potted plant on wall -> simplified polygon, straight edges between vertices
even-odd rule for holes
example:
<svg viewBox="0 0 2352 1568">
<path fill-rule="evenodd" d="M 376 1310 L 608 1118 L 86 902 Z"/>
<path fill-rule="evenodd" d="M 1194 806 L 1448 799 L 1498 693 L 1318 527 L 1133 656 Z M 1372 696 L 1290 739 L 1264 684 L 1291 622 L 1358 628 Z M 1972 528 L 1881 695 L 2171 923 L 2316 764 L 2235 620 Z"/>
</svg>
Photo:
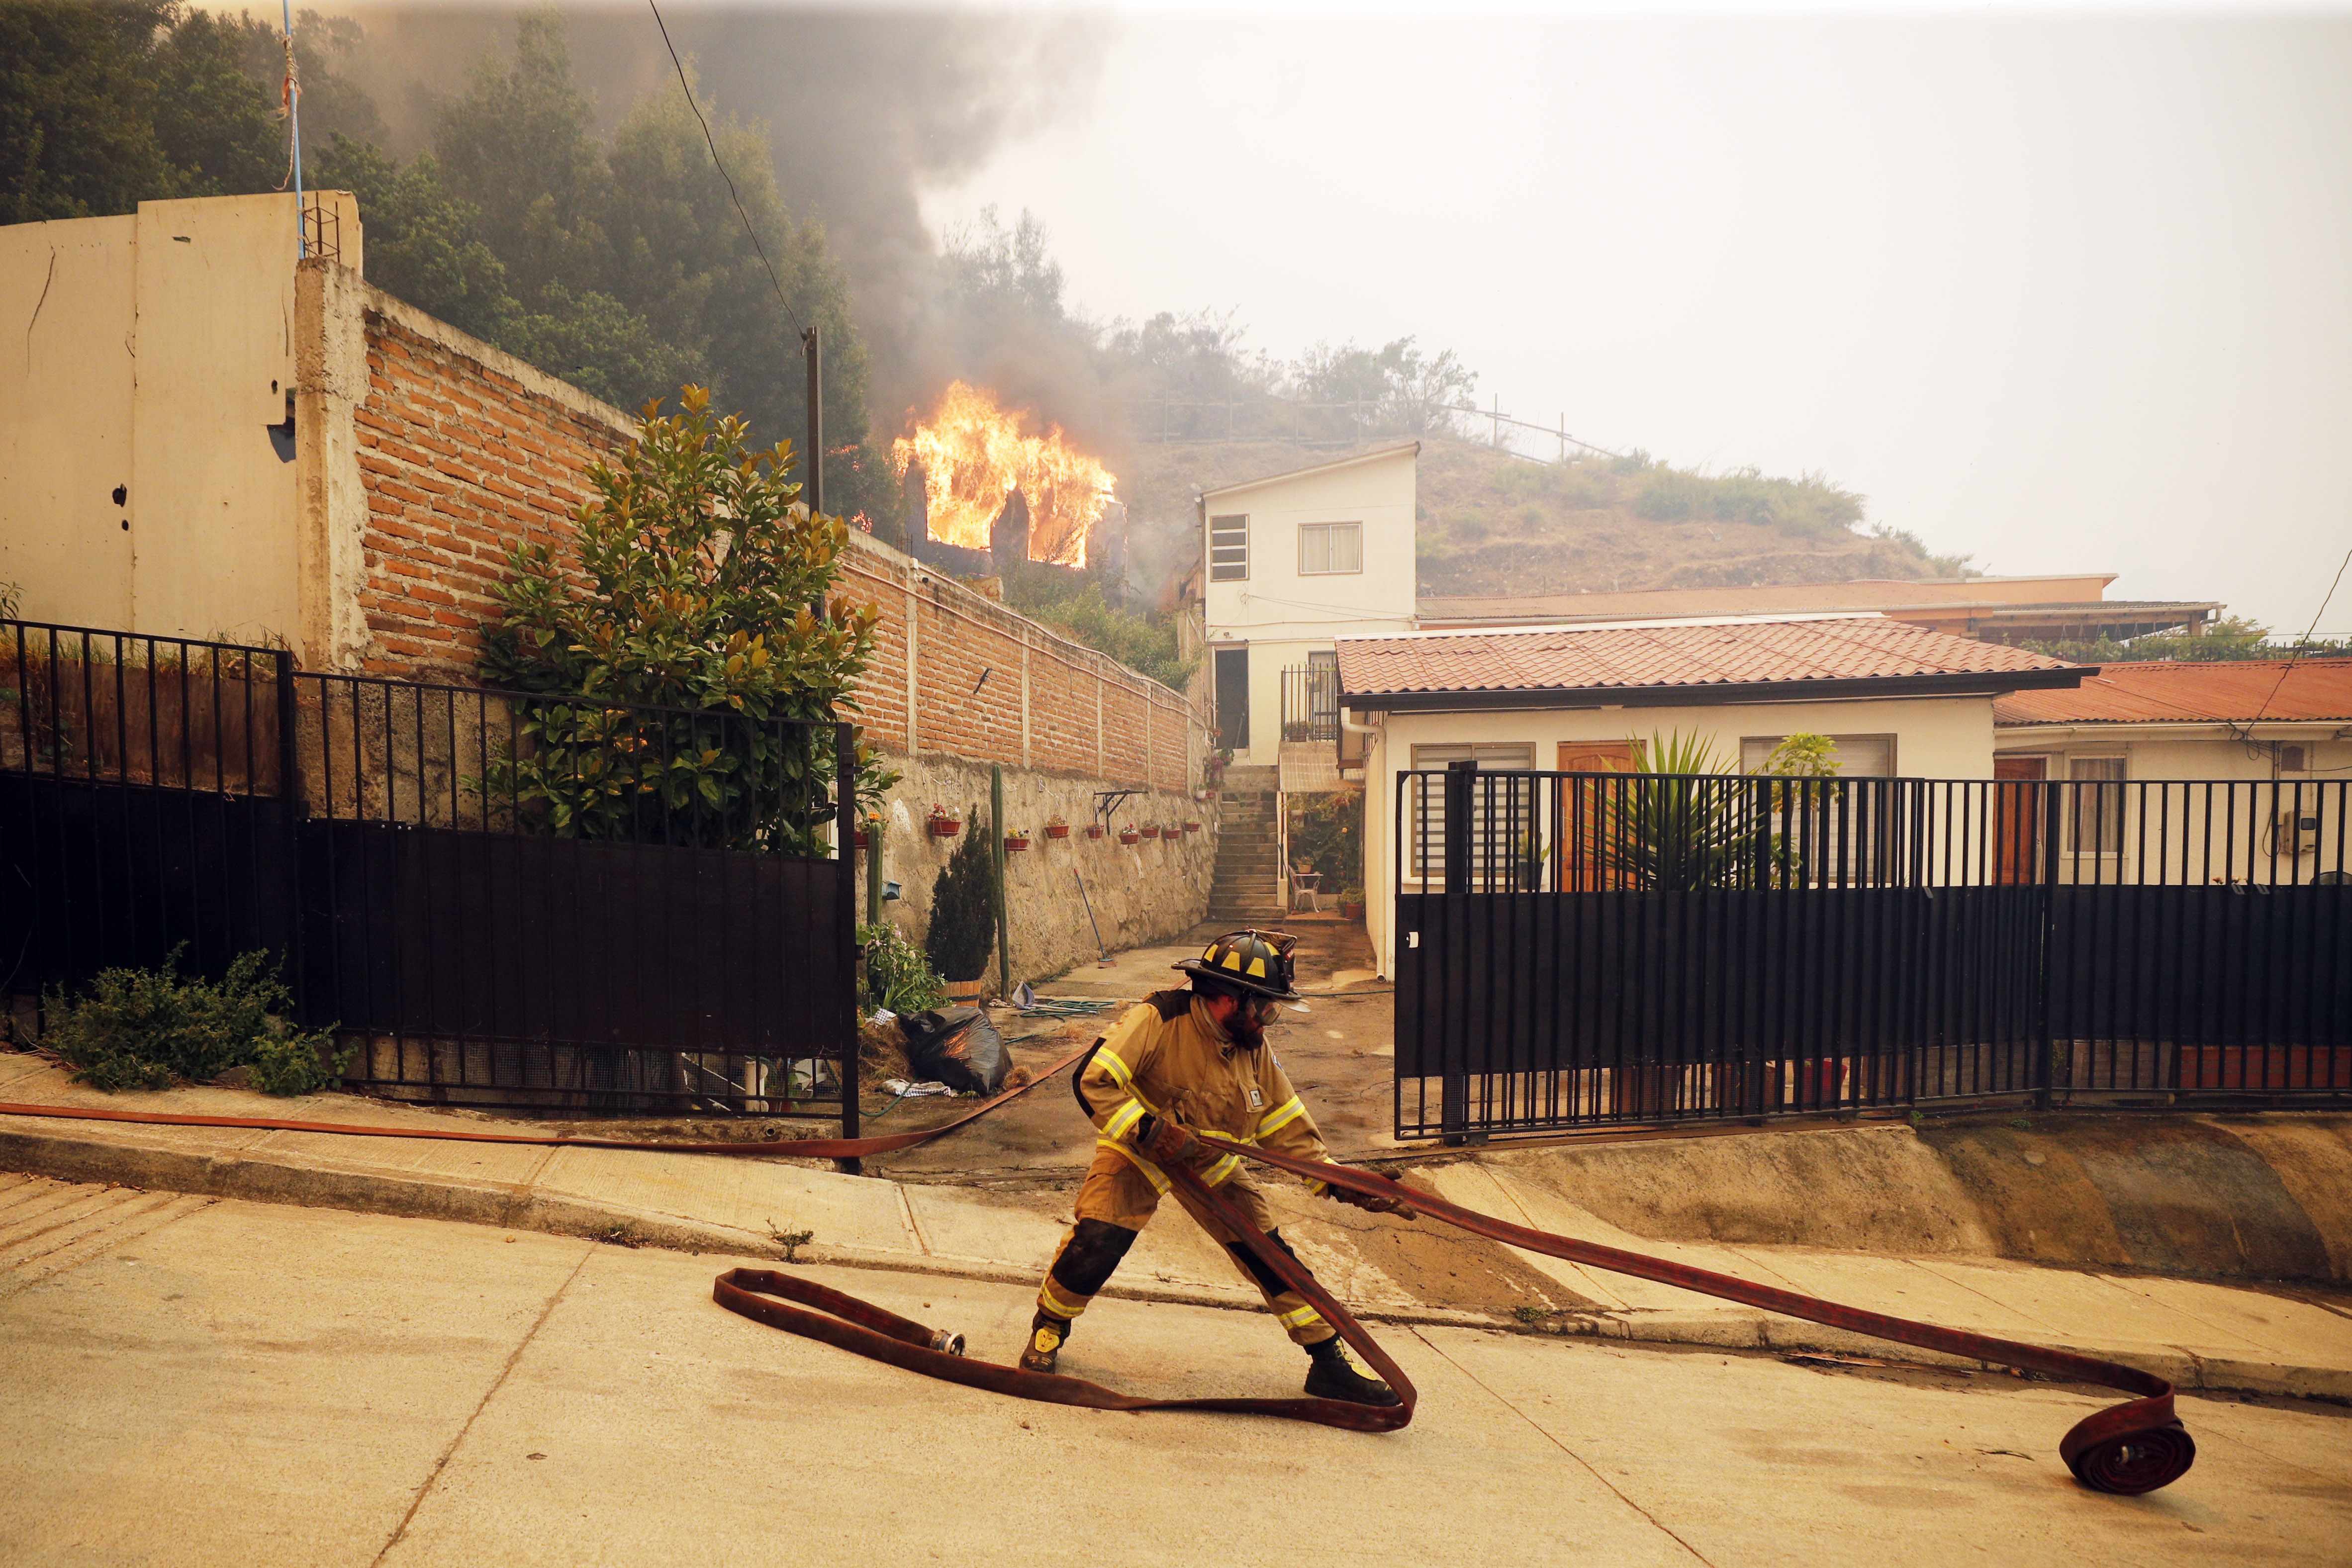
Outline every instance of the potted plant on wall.
<svg viewBox="0 0 2352 1568">
<path fill-rule="evenodd" d="M 1146 839 L 1157 839 L 1160 835 L 1161 831 L 1158 824 L 1145 824 L 1140 831 L 1142 837 Z"/>
<path fill-rule="evenodd" d="M 961 822 L 955 815 L 941 805 L 934 804 L 927 818 L 927 825 L 930 833 L 935 837 L 952 838 L 961 831 Z"/>
<path fill-rule="evenodd" d="M 1056 812 L 1048 818 L 1045 826 L 1045 835 L 1050 840 L 1066 839 L 1069 835 L 1069 823 Z"/>
<path fill-rule="evenodd" d="M 963 837 L 934 887 L 924 952 L 931 967 L 947 982 L 950 999 L 969 1002 L 980 998 L 995 936 L 995 873 L 989 845 L 976 833 Z"/>
<path fill-rule="evenodd" d="M 1196 833 L 1202 830 L 1202 821 L 1197 819 L 1187 819 L 1182 823 L 1182 831 L 1186 835 Z"/>
<path fill-rule="evenodd" d="M 1005 831 L 1004 843 L 1007 852 L 1016 852 L 1024 851 L 1030 847 L 1031 841 L 1025 830 L 1011 826 Z"/>
<path fill-rule="evenodd" d="M 1106 836 L 1106 828 L 1099 822 L 1090 822 L 1085 829 L 1086 835 L 1088 839 L 1098 840 Z"/>
<path fill-rule="evenodd" d="M 1132 823 L 1122 825 L 1118 837 L 1121 844 L 1132 846 L 1138 843 L 1140 836 L 1139 831 Z"/>
</svg>

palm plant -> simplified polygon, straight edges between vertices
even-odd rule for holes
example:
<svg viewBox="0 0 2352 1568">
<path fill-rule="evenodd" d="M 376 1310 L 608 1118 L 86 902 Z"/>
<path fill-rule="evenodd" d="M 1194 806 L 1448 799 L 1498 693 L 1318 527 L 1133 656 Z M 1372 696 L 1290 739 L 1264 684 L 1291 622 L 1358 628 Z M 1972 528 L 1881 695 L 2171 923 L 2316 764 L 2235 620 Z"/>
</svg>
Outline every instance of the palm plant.
<svg viewBox="0 0 2352 1568">
<path fill-rule="evenodd" d="M 1769 844 L 1769 822 L 1761 818 L 1752 791 L 1702 736 L 1675 733 L 1652 737 L 1644 756 L 1648 770 L 1610 782 L 1602 797 L 1607 852 L 1627 885 L 1638 890 L 1683 892 L 1748 886 Z"/>
</svg>

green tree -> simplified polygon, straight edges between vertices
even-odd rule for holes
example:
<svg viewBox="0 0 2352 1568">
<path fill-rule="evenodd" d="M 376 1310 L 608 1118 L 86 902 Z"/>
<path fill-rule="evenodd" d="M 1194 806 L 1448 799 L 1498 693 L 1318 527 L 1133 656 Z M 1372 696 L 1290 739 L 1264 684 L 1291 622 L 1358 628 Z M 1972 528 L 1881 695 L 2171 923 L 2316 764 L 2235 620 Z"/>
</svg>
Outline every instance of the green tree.
<svg viewBox="0 0 2352 1568">
<path fill-rule="evenodd" d="M 475 208 L 478 233 L 507 268 L 509 284 L 519 298 L 531 302 L 551 283 L 593 287 L 602 275 L 604 241 L 600 221 L 608 198 L 607 177 L 593 132 L 594 107 L 572 78 L 568 43 L 561 18 L 551 10 L 519 19 L 511 63 L 488 58 L 478 63 L 465 91 L 444 107 L 435 126 L 435 146 L 448 189 Z"/>
<path fill-rule="evenodd" d="M 983 977 L 995 940 L 996 875 L 990 837 L 1001 828 L 992 822 L 984 832 L 977 805 L 967 810 L 965 832 L 934 886 L 925 944 L 926 956 L 931 967 L 950 982 L 967 982 Z"/>
<path fill-rule="evenodd" d="M 1366 430 L 1395 430 L 1415 435 L 1449 432 L 1455 426 L 1452 411 L 1465 402 L 1475 388 L 1477 376 L 1462 365 L 1451 349 L 1426 357 L 1409 337 L 1391 341 L 1375 351 L 1349 343 L 1337 348 L 1318 343 L 1303 356 L 1292 371 L 1293 395 L 1307 402 L 1367 404 L 1358 418 Z"/>
<path fill-rule="evenodd" d="M 404 165 L 374 144 L 337 134 L 312 164 L 319 188 L 350 190 L 357 199 L 366 231 L 365 267 L 369 279 L 403 300 L 466 330 L 520 353 L 512 329 L 522 312 L 508 288 L 504 265 L 479 235 L 478 209 L 447 189 L 436 160 L 425 153 Z"/>
<path fill-rule="evenodd" d="M 163 0 L 119 0 L 110 5 L 83 0 L 10 0 L 0 7 L 0 215 L 14 223 L 128 213 L 139 201 L 177 194 L 180 177 L 166 157 L 154 128 L 155 83 L 147 70 L 146 42 L 173 11 Z"/>
<path fill-rule="evenodd" d="M 649 404 L 638 437 L 614 462 L 597 461 L 585 475 L 596 496 L 575 514 L 576 536 L 562 555 L 545 543 L 514 547 L 497 593 L 502 616 L 487 639 L 482 671 L 490 685 L 534 695 L 522 707 L 522 747 L 493 765 L 484 785 L 489 799 L 520 800 L 526 815 L 560 836 L 696 842 L 818 853 L 835 809 L 835 763 L 829 722 L 856 707 L 853 685 L 874 650 L 876 612 L 835 598 L 817 615 L 835 582 L 847 529 L 839 517 L 810 516 L 785 476 L 794 457 L 789 443 L 751 451 L 741 418 L 713 416 L 706 391 L 688 386 L 675 415 Z M 896 777 L 859 741 L 858 795 L 872 807 Z"/>
<path fill-rule="evenodd" d="M 203 11 L 181 12 L 159 37 L 148 67 L 157 88 L 152 112 L 156 134 L 164 152 L 180 172 L 184 195 L 242 194 L 291 187 L 289 130 L 276 115 L 283 76 L 282 44 L 276 68 L 259 77 L 248 69 L 245 29 L 238 22 Z"/>
<path fill-rule="evenodd" d="M 850 307 L 846 280 L 828 255 L 822 229 L 793 219 L 780 193 L 765 134 L 730 120 L 704 100 L 726 172 L 723 177 L 680 89 L 669 83 L 641 99 L 616 129 L 607 156 L 605 292 L 640 310 L 667 341 L 692 348 L 706 366 L 715 394 L 742 410 L 755 430 L 799 439 L 806 430 L 805 373 L 799 327 L 813 323 L 819 329 L 824 356 L 823 403 L 828 506 L 842 515 L 885 510 L 890 497 L 878 453 L 871 449 L 866 405 L 869 372 L 866 350 Z"/>
<path fill-rule="evenodd" d="M 2189 662 L 2228 662 L 2282 658 L 2299 653 L 2303 656 L 2338 656 L 2352 652 L 2352 643 L 2320 638 L 2286 644 L 2272 642 L 2269 627 L 2247 617 L 2223 616 L 2195 636 L 2184 632 L 2153 633 L 2122 642 L 2109 640 L 2027 643 L 2026 648 L 2074 662 L 2098 664 L 2168 660 Z"/>
</svg>

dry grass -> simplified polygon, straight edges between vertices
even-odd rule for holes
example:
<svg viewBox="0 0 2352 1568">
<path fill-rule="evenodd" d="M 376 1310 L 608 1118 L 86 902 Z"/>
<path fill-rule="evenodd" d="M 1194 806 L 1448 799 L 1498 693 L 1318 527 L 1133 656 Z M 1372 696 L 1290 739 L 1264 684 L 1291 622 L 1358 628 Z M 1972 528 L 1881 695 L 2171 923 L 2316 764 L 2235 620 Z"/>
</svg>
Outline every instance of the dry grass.
<svg viewBox="0 0 2352 1568">
<path fill-rule="evenodd" d="M 1522 594 L 1952 575 L 1960 563 L 1931 555 L 1907 535 L 1860 531 L 1862 500 L 1817 476 L 1787 481 L 1748 472 L 1705 476 L 1651 462 L 1594 458 L 1560 466 L 1514 458 L 1478 443 L 1437 437 L 1424 443 L 1420 463 L 1420 594 Z M 1192 556 L 1197 491 L 1331 460 L 1340 452 L 1270 442 L 1138 447 L 1120 466 L 1120 492 L 1129 504 L 1140 555 L 1175 564 Z"/>
</svg>

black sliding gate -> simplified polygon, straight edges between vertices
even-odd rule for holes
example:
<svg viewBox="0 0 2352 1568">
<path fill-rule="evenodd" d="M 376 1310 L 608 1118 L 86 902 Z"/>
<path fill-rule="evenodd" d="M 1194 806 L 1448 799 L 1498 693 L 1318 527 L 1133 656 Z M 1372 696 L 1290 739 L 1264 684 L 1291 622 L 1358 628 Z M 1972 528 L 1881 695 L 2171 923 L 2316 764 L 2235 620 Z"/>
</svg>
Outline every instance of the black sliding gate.
<svg viewBox="0 0 2352 1568">
<path fill-rule="evenodd" d="M 2352 889 L 2346 885 L 2347 780 L 2282 778 L 2231 781 L 1930 780 L 1490 771 L 1463 766 L 1400 774 L 1395 829 L 1396 1134 L 1452 1138 L 1612 1124 L 1726 1119 L 1960 1103 L 2294 1103 L 2352 1095 Z"/>
<path fill-rule="evenodd" d="M 0 1003 L 31 1013 L 49 988 L 79 986 L 105 967 L 159 965 L 177 948 L 184 970 L 210 976 L 254 947 L 278 953 L 307 1027 L 334 1026 L 354 1053 L 344 1081 L 398 1097 L 547 1108 L 837 1113 L 855 1135 L 856 960 L 851 834 L 856 762 L 850 727 L 298 671 L 284 651 L 0 621 Z"/>
</svg>

